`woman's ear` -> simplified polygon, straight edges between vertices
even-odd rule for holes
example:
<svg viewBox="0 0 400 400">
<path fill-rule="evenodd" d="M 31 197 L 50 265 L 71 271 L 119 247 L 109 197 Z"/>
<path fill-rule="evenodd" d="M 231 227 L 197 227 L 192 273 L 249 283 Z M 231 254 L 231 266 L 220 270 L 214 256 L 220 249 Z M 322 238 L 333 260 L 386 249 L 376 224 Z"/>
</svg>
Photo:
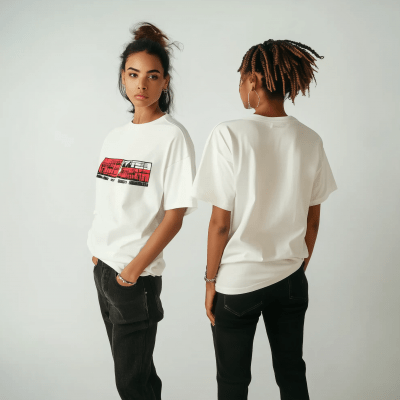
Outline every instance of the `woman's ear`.
<svg viewBox="0 0 400 400">
<path fill-rule="evenodd" d="M 253 91 L 256 89 L 258 79 L 256 74 L 252 75 L 250 75 L 249 80 L 250 86 L 250 90 Z"/>
<path fill-rule="evenodd" d="M 165 85 L 163 89 L 168 89 L 170 80 L 170 76 L 169 74 L 166 78 L 166 80 Z"/>
<path fill-rule="evenodd" d="M 125 87 L 125 76 L 124 72 L 126 71 L 122 70 L 121 71 L 121 75 L 122 83 Z"/>
</svg>

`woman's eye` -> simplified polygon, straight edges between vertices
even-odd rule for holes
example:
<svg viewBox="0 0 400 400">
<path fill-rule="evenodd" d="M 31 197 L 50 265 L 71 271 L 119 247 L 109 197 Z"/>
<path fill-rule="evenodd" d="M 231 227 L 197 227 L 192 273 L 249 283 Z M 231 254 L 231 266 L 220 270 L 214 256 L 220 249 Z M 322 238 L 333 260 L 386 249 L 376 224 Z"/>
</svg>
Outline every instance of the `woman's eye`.
<svg viewBox="0 0 400 400">
<path fill-rule="evenodd" d="M 158 80 L 158 76 L 156 75 L 150 75 L 149 77 L 152 79 L 156 80 L 157 78 Z"/>
<path fill-rule="evenodd" d="M 135 77 L 138 75 L 134 73 L 132 73 L 128 75 L 130 76 L 133 77 L 131 76 Z"/>
</svg>

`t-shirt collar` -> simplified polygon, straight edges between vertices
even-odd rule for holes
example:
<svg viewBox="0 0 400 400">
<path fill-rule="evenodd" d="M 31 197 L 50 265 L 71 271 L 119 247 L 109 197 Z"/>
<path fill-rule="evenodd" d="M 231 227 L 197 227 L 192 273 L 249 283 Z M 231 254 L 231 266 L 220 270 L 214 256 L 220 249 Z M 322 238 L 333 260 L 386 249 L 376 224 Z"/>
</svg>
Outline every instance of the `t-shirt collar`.
<svg viewBox="0 0 400 400">
<path fill-rule="evenodd" d="M 145 127 L 161 122 L 163 122 L 168 114 L 169 113 L 165 113 L 164 115 L 152 121 L 146 123 L 136 124 L 133 123 L 132 120 L 127 123 L 127 126 L 134 129 L 136 128 Z"/>
<path fill-rule="evenodd" d="M 260 121 L 267 122 L 289 122 L 295 120 L 296 120 L 296 118 L 290 115 L 278 117 L 270 117 L 257 114 L 251 114 L 251 115 L 244 117 L 246 118 Z"/>
</svg>

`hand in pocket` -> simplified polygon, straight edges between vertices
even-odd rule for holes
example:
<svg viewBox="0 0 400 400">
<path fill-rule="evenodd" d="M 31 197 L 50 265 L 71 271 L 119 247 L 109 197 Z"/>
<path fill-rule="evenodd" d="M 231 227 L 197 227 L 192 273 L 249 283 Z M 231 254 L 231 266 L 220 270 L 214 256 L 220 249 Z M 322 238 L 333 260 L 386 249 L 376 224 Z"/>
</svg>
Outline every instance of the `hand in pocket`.
<svg viewBox="0 0 400 400">
<path fill-rule="evenodd" d="M 130 287 L 135 285 L 125 283 L 121 280 L 118 278 L 118 274 L 117 273 L 115 278 L 117 282 L 120 286 L 128 286 Z"/>
</svg>

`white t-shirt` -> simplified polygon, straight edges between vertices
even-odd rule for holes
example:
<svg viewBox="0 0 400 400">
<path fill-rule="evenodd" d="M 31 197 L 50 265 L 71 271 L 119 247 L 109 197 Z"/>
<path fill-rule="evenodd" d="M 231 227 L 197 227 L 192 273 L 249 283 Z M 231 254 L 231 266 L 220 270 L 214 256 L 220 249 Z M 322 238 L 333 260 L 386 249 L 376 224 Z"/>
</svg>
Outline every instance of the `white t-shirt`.
<svg viewBox="0 0 400 400">
<path fill-rule="evenodd" d="M 96 197 L 93 223 L 88 233 L 87 244 L 91 253 L 109 265 L 118 272 L 122 271 L 137 255 L 164 217 L 166 210 L 187 207 L 185 216 L 197 209 L 197 200 L 191 197 L 191 189 L 196 170 L 194 146 L 188 133 L 184 127 L 167 113 L 165 115 L 149 123 L 135 124 L 131 122 L 112 130 L 106 137 L 102 146 L 96 172 Z M 141 275 L 161 275 L 165 267 L 162 251 L 145 269 Z"/>
<path fill-rule="evenodd" d="M 227 244 L 223 253 L 216 281 L 216 291 L 226 294 L 239 294 L 253 291 L 273 284 L 287 277 L 300 267 L 304 259 L 309 255 L 305 240 L 308 210 L 310 206 L 322 203 L 337 187 L 323 147 L 323 141 L 319 135 L 292 116 L 276 117 L 268 117 L 254 114 L 246 118 L 220 123 L 212 131 L 207 140 L 193 185 L 192 196 L 231 212 L 231 225 Z"/>
</svg>

